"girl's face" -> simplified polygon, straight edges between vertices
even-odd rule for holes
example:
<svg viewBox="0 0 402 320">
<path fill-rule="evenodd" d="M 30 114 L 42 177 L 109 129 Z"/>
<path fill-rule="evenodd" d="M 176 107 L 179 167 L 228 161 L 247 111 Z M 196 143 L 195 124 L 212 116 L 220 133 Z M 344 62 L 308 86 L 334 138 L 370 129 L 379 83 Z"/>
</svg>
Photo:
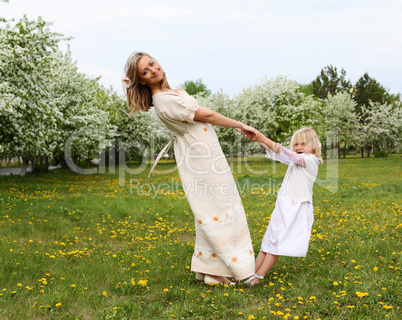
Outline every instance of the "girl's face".
<svg viewBox="0 0 402 320">
<path fill-rule="evenodd" d="M 154 87 L 160 85 L 163 79 L 163 71 L 160 65 L 151 57 L 145 55 L 138 61 L 137 69 L 139 76 L 140 83 L 149 87 Z"/>
<path fill-rule="evenodd" d="M 300 142 L 296 141 L 293 147 L 293 151 L 299 154 L 304 153 L 314 154 L 314 149 L 313 151 L 312 147 L 310 143 L 307 144 L 303 142 Z"/>
</svg>

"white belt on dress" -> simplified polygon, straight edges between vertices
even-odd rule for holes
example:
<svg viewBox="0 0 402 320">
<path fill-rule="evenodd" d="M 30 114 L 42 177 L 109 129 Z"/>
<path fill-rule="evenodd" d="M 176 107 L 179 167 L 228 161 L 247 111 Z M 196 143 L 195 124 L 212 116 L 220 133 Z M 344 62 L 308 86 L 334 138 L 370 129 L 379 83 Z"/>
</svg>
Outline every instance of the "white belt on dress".
<svg viewBox="0 0 402 320">
<path fill-rule="evenodd" d="M 149 179 L 154 169 L 162 156 L 168 152 L 173 142 L 176 138 L 176 136 L 173 136 L 169 142 L 164 147 L 160 152 L 155 160 L 155 161 L 149 173 L 148 177 Z"/>
</svg>

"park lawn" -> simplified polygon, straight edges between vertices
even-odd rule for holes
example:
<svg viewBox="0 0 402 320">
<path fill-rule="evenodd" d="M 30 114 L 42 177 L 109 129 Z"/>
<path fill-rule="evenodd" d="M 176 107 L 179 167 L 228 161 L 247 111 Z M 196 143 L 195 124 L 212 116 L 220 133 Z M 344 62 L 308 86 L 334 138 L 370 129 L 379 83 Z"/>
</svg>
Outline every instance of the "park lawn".
<svg viewBox="0 0 402 320">
<path fill-rule="evenodd" d="M 194 241 L 194 223 L 192 214 L 183 192 L 175 165 L 172 161 L 161 161 L 152 177 L 147 179 L 149 167 L 136 173 L 126 173 L 124 181 L 117 173 L 82 175 L 61 169 L 39 175 L 30 174 L 23 178 L 16 176 L 0 176 L 0 319 L 305 319 L 398 319 L 401 315 L 401 156 L 379 159 L 354 159 L 328 161 L 320 167 L 319 178 L 314 188 L 315 219 L 307 258 L 280 257 L 260 287 L 247 287 L 207 286 L 196 282 L 190 267 Z M 235 158 L 232 169 L 239 188 L 246 212 L 254 247 L 257 254 L 275 203 L 276 195 L 286 170 L 284 165 L 271 163 L 260 157 Z"/>
</svg>

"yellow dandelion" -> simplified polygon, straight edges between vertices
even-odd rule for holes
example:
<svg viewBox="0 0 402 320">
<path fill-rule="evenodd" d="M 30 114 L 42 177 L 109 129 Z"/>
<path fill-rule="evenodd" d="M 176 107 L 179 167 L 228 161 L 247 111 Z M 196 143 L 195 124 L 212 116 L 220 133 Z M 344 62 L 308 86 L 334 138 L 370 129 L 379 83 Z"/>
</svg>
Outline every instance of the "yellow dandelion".
<svg viewBox="0 0 402 320">
<path fill-rule="evenodd" d="M 356 295 L 360 298 L 362 298 L 369 295 L 367 292 L 356 292 Z"/>
<path fill-rule="evenodd" d="M 147 281 L 149 280 L 140 280 L 139 279 L 138 284 L 142 286 L 146 286 L 147 285 Z"/>
<path fill-rule="evenodd" d="M 102 294 L 103 296 L 107 296 L 107 292 L 105 291 L 103 291 Z"/>
</svg>

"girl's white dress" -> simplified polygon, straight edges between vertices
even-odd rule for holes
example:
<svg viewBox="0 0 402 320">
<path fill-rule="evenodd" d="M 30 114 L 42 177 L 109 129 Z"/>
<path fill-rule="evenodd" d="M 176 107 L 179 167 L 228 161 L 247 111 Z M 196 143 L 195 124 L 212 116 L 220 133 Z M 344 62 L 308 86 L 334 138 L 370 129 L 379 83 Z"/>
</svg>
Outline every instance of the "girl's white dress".
<svg viewBox="0 0 402 320">
<path fill-rule="evenodd" d="M 304 201 L 296 203 L 292 199 L 289 192 L 291 176 L 292 172 L 291 167 L 298 166 L 312 168 L 315 173 L 318 169 L 318 158 L 311 154 L 297 154 L 281 146 L 281 152 L 276 155 L 273 151 L 267 152 L 266 158 L 290 165 L 285 176 L 278 194 L 275 207 L 261 245 L 261 251 L 276 255 L 299 257 L 305 257 L 308 249 L 311 231 L 314 219 L 312 201 Z M 301 168 L 292 168 L 296 170 Z"/>
<path fill-rule="evenodd" d="M 200 122 L 193 119 L 198 106 L 197 101 L 183 90 L 178 93 L 170 92 L 160 92 L 153 95 L 153 103 L 157 115 L 170 131 L 175 135 L 174 144 L 175 157 L 183 188 L 195 218 L 195 250 L 192 258 L 191 271 L 214 275 L 243 279 L 251 276 L 254 272 L 255 264 L 253 248 L 250 236 L 245 213 L 239 193 L 229 166 L 220 146 L 217 136 L 213 128 L 207 123 Z"/>
</svg>

